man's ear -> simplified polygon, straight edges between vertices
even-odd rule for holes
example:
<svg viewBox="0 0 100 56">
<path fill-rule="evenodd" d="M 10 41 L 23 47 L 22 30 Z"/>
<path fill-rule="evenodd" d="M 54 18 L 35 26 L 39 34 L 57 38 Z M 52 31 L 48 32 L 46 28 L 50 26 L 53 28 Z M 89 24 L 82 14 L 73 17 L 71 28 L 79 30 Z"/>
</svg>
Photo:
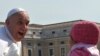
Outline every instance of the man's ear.
<svg viewBox="0 0 100 56">
<path fill-rule="evenodd" d="M 5 24 L 8 25 L 9 25 L 9 19 L 6 19 Z"/>
</svg>

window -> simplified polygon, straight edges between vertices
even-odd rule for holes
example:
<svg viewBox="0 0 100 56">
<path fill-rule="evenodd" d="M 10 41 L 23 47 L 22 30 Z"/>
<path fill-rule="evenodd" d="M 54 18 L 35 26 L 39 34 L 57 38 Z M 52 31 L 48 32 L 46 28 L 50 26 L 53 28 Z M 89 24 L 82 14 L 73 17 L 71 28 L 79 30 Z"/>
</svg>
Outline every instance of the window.
<svg viewBox="0 0 100 56">
<path fill-rule="evenodd" d="M 54 44 L 52 42 L 48 44 L 51 46 Z"/>
<path fill-rule="evenodd" d="M 41 46 L 41 44 L 39 43 L 36 45 Z"/>
<path fill-rule="evenodd" d="M 42 32 L 39 33 L 42 34 Z"/>
<path fill-rule="evenodd" d="M 52 34 L 55 34 L 55 31 L 52 31 Z"/>
<path fill-rule="evenodd" d="M 30 49 L 28 49 L 28 56 L 32 56 L 32 50 Z"/>
<path fill-rule="evenodd" d="M 42 53 L 40 48 L 38 51 L 38 56 L 42 56 Z"/>
<path fill-rule="evenodd" d="M 28 46 L 32 46 L 32 44 L 28 42 L 27 45 Z"/>
<path fill-rule="evenodd" d="M 64 41 L 61 41 L 61 44 L 65 44 Z"/>
<path fill-rule="evenodd" d="M 63 32 L 67 32 L 67 30 L 63 30 Z"/>
<path fill-rule="evenodd" d="M 65 48 L 61 48 L 61 56 L 65 56 L 66 55 L 65 52 Z"/>
<path fill-rule="evenodd" d="M 49 49 L 49 56 L 54 56 L 54 50 L 53 49 Z"/>
<path fill-rule="evenodd" d="M 35 34 L 35 32 L 32 33 Z"/>
</svg>

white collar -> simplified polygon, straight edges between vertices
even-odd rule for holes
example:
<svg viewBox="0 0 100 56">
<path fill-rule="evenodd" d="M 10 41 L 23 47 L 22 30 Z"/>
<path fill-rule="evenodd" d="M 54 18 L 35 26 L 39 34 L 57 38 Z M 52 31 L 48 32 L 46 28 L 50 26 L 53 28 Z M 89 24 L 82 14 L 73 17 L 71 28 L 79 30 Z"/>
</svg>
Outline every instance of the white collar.
<svg viewBox="0 0 100 56">
<path fill-rule="evenodd" d="M 99 50 L 98 50 L 96 45 L 89 44 L 80 43 L 73 45 L 73 47 L 71 48 L 71 52 L 72 51 L 77 48 L 81 48 L 84 47 L 85 49 L 86 50 L 92 54 L 90 55 L 98 55 L 99 56 L 100 54 L 99 55 Z"/>
<path fill-rule="evenodd" d="M 16 43 L 18 41 L 14 40 L 14 39 L 8 29 L 6 25 L 4 27 L 6 32 L 7 32 L 8 35 L 11 40 Z"/>
</svg>

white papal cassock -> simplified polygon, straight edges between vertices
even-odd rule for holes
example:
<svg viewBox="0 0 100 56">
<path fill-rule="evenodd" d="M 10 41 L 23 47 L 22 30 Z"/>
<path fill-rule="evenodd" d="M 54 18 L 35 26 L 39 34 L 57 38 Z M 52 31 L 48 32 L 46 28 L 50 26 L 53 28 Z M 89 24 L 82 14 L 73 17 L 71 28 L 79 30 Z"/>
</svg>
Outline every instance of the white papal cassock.
<svg viewBox="0 0 100 56">
<path fill-rule="evenodd" d="M 14 42 L 14 41 L 11 35 L 7 29 L 5 25 L 4 27 L 0 28 L 0 56 L 22 56 L 20 55 L 21 49 L 21 42 Z"/>
</svg>

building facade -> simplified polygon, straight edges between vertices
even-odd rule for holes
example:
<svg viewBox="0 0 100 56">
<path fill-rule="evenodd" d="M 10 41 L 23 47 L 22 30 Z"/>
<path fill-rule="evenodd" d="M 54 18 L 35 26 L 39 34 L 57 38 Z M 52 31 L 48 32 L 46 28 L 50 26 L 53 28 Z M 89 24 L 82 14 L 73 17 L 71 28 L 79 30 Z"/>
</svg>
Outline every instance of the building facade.
<svg viewBox="0 0 100 56">
<path fill-rule="evenodd" d="M 77 21 L 72 21 L 59 23 L 44 25 L 34 24 L 30 24 L 28 30 L 28 31 L 25 37 L 22 41 L 22 56 L 67 56 L 67 54 L 70 48 L 69 45 L 69 41 L 70 37 L 69 34 L 73 23 L 77 22 L 78 21 L 82 21 L 80 20 L 75 20 Z M 0 26 L 1 28 L 4 24 L 2 21 L 0 24 Z M 99 46 L 98 48 L 100 49 Z"/>
<path fill-rule="evenodd" d="M 68 52 L 69 48 L 70 50 L 69 43 L 70 35 L 69 37 L 70 30 L 71 28 L 73 23 L 81 20 L 77 20 L 75 21 L 65 22 L 52 24 L 46 25 L 39 25 L 33 24 L 29 25 L 29 31 L 28 31 L 26 36 L 24 40 L 23 38 L 22 45 L 22 55 L 25 56 L 66 56 Z"/>
</svg>

